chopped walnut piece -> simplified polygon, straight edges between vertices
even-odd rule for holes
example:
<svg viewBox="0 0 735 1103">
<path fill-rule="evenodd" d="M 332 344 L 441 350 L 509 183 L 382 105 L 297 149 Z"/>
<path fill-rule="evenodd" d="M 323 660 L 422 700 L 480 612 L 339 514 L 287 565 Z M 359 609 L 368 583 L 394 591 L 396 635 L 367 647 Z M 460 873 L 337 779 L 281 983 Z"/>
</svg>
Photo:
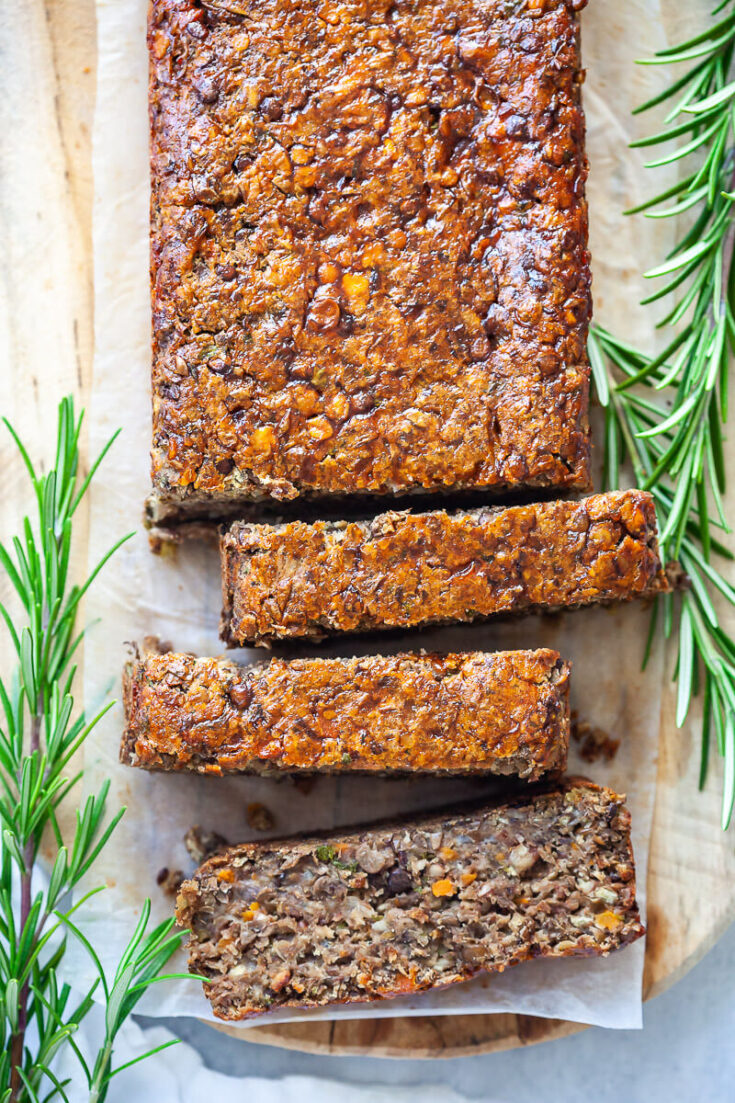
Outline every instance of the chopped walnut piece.
<svg viewBox="0 0 735 1103">
<path fill-rule="evenodd" d="M 256 802 L 248 803 L 246 816 L 249 827 L 254 830 L 261 832 L 266 832 L 272 829 L 275 824 L 275 818 L 273 814 L 264 804 Z"/>
<path fill-rule="evenodd" d="M 584 721 L 573 719 L 571 731 L 571 737 L 579 746 L 580 757 L 586 762 L 593 763 L 599 760 L 612 761 L 617 753 L 621 740 L 613 738 L 601 728 L 595 727 Z"/>
<path fill-rule="evenodd" d="M 229 845 L 226 839 L 215 831 L 206 832 L 197 824 L 188 830 L 185 836 L 184 841 L 187 851 L 193 860 L 198 864 L 205 860 L 206 858 Z"/>
<path fill-rule="evenodd" d="M 175 896 L 178 892 L 184 880 L 184 873 L 180 870 L 169 870 L 166 866 L 157 873 L 156 882 L 167 895 Z"/>
</svg>

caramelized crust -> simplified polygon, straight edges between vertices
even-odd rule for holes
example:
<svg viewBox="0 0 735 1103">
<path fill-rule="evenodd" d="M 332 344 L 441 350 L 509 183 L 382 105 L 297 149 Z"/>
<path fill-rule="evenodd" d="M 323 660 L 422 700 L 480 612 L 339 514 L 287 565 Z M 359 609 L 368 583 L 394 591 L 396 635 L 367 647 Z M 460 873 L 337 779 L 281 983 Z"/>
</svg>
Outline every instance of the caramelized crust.
<svg viewBox="0 0 735 1103">
<path fill-rule="evenodd" d="M 318 639 L 330 633 L 411 627 L 453 621 L 468 621 L 497 614 L 552 609 L 634 598 L 667 589 L 658 553 L 655 511 L 652 496 L 637 489 L 594 495 L 577 502 L 560 501 L 506 508 L 485 508 L 466 512 L 386 513 L 366 522 L 269 525 L 234 524 L 221 538 L 223 601 L 222 635 L 231 643 L 264 643 L 275 639 L 301 637 Z"/>
<path fill-rule="evenodd" d="M 303 1007 L 381 999 L 441 987 L 538 957 L 603 956 L 644 934 L 635 897 L 635 870 L 630 837 L 630 819 L 622 796 L 578 780 L 567 787 L 523 801 L 461 814 L 312 838 L 236 846 L 206 861 L 182 887 L 177 902 L 177 920 L 190 930 L 189 969 L 208 980 L 203 989 L 217 1018 L 237 1021 L 278 1007 Z"/>
<path fill-rule="evenodd" d="M 244 668 L 227 661 L 171 653 L 148 655 L 127 665 L 124 678 L 127 725 L 121 747 L 122 762 L 150 769 L 195 771 L 208 774 L 304 772 L 494 773 L 536 780 L 547 772 L 565 769 L 569 734 L 568 667 L 554 650 L 485 654 L 408 654 L 347 659 L 281 660 Z"/>
<path fill-rule="evenodd" d="M 577 13 L 586 0 L 485 0 L 152 0 L 149 28 L 152 161 L 153 434 L 154 521 L 173 511 L 185 516 L 223 515 L 236 500 L 528 486 L 587 487 L 589 479 L 587 326 L 591 307 Z"/>
</svg>

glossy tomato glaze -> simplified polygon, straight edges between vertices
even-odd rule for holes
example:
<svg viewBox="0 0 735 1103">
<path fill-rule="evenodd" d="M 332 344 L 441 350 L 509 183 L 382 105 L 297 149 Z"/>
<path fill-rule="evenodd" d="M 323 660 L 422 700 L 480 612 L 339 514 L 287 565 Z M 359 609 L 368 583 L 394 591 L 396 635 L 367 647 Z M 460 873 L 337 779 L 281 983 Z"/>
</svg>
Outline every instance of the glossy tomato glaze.
<svg viewBox="0 0 735 1103">
<path fill-rule="evenodd" d="M 128 765 L 165 770 L 186 770 L 217 775 L 235 772 L 276 774 L 285 772 L 477 774 L 517 775 L 529 781 L 565 768 L 569 735 L 569 667 L 554 650 L 433 655 L 417 653 L 344 659 L 277 660 L 245 667 L 223 660 L 171 653 L 146 655 L 129 664 L 125 672 L 126 727 L 121 746 L 121 760 Z"/>
<path fill-rule="evenodd" d="M 152 149 L 153 477 L 156 496 L 190 515 L 213 513 L 240 498 L 367 494 L 474 487 L 501 488 L 536 485 L 583 489 L 589 485 L 588 370 L 585 347 L 591 300 L 577 14 L 584 0 L 242 0 L 152 0 L 149 31 Z"/>
<path fill-rule="evenodd" d="M 321 638 L 332 633 L 413 628 L 450 621 L 469 621 L 494 615 L 558 609 L 648 596 L 668 588 L 659 555 L 655 509 L 651 495 L 638 489 L 592 495 L 579 501 L 558 501 L 503 508 L 486 508 L 451 513 L 439 510 L 426 513 L 388 512 L 365 522 L 293 522 L 278 526 L 235 523 L 222 535 L 223 637 L 232 644 L 259 643 L 288 638 Z"/>
</svg>

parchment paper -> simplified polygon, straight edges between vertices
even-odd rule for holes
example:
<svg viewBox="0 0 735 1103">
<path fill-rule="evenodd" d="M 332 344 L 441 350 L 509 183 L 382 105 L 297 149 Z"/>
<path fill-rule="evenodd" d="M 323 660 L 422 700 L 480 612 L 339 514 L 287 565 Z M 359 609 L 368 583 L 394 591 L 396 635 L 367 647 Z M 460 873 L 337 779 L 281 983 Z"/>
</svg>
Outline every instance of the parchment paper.
<svg viewBox="0 0 735 1103">
<path fill-rule="evenodd" d="M 95 562 L 110 543 L 131 527 L 139 530 L 94 584 L 86 611 L 93 624 L 85 652 L 85 703 L 90 711 L 110 693 L 117 695 L 126 642 L 157 634 L 178 649 L 218 655 L 219 579 L 216 551 L 196 543 L 180 549 L 174 558 L 152 556 L 139 519 L 148 488 L 150 329 L 148 270 L 148 177 L 146 0 L 98 1 L 99 60 L 97 113 L 94 133 L 96 350 L 90 433 L 94 453 L 119 425 L 124 433 L 92 485 L 90 557 Z M 104 778 L 111 778 L 110 804 L 126 803 L 128 811 L 101 860 L 108 887 L 84 909 L 107 966 L 115 963 L 148 894 L 158 918 L 171 913 L 172 903 L 155 883 L 161 867 L 192 869 L 181 840 L 192 823 L 217 830 L 234 843 L 254 836 L 244 817 L 247 803 L 261 800 L 276 815 L 275 835 L 373 819 L 394 813 L 439 806 L 464 795 L 479 795 L 489 784 L 478 781 L 318 779 L 308 794 L 286 781 L 251 778 L 218 779 L 145 773 L 120 766 L 116 758 L 123 719 L 119 704 L 96 730 L 85 751 L 86 787 L 94 792 Z M 664 84 L 666 72 L 633 66 L 634 58 L 668 43 L 672 21 L 686 5 L 647 0 L 593 1 L 583 16 L 583 55 L 588 74 L 585 90 L 591 175 L 589 188 L 596 316 L 620 335 L 651 348 L 652 314 L 636 307 L 644 289 L 639 273 L 664 255 L 674 229 L 666 222 L 621 218 L 622 209 L 640 200 L 659 182 L 654 173 L 641 171 L 644 157 L 626 147 L 632 136 L 649 131 L 655 120 L 633 121 L 630 109 Z M 582 763 L 572 754 L 570 768 L 627 793 L 633 819 L 640 902 L 643 906 L 654 789 L 662 672 L 661 649 L 655 651 L 644 675 L 640 668 L 649 615 L 640 605 L 547 618 L 520 619 L 510 625 L 480 625 L 362 643 L 339 641 L 312 650 L 310 654 L 340 655 L 421 647 L 441 649 L 553 646 L 573 662 L 573 706 L 582 718 L 622 741 L 613 762 Z M 444 991 L 372 1005 L 270 1015 L 270 1020 L 516 1011 L 620 1028 L 640 1026 L 643 941 L 605 959 L 534 962 L 495 977 L 484 977 Z M 155 986 L 140 1007 L 148 1014 L 212 1016 L 198 982 L 182 981 Z M 264 653 L 250 651 L 234 657 L 263 660 Z M 89 969 L 81 956 L 76 966 L 81 977 Z M 686 4 L 690 18 L 704 5 Z M 672 170 L 657 174 L 665 187 Z"/>
</svg>

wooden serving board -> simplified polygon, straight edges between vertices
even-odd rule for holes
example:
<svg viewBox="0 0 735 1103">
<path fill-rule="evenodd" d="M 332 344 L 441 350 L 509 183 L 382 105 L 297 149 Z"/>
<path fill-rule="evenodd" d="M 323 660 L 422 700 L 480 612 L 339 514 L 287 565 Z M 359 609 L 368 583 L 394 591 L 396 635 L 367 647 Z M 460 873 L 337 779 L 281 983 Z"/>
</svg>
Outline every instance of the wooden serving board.
<svg viewBox="0 0 735 1103">
<path fill-rule="evenodd" d="M 55 406 L 61 395 L 72 391 L 83 403 L 89 392 L 92 372 L 93 318 L 91 230 L 92 200 L 91 134 L 95 79 L 95 13 L 93 0 L 18 0 L 3 7 L 3 64 L 0 68 L 0 132 L 3 136 L 0 209 L 4 277 L 1 287 L 0 412 L 9 417 L 38 453 L 50 456 L 55 428 Z M 648 930 L 644 994 L 649 1000 L 685 974 L 709 949 L 735 916 L 735 850 L 732 836 L 724 836 L 719 827 L 720 763 L 713 764 L 706 792 L 698 793 L 699 737 L 696 716 L 684 731 L 675 730 L 672 692 L 665 692 L 660 725 L 658 779 L 648 882 Z M 246 1031 L 219 1028 L 241 1039 L 311 1052 L 403 1057 L 452 1057 L 551 1040 L 581 1029 L 575 1024 L 520 1015 L 498 1014 L 263 1025 Z M 0 530 L 4 536 L 14 531 L 29 500 L 20 462 L 2 439 L 3 492 L 0 498 Z"/>
</svg>

